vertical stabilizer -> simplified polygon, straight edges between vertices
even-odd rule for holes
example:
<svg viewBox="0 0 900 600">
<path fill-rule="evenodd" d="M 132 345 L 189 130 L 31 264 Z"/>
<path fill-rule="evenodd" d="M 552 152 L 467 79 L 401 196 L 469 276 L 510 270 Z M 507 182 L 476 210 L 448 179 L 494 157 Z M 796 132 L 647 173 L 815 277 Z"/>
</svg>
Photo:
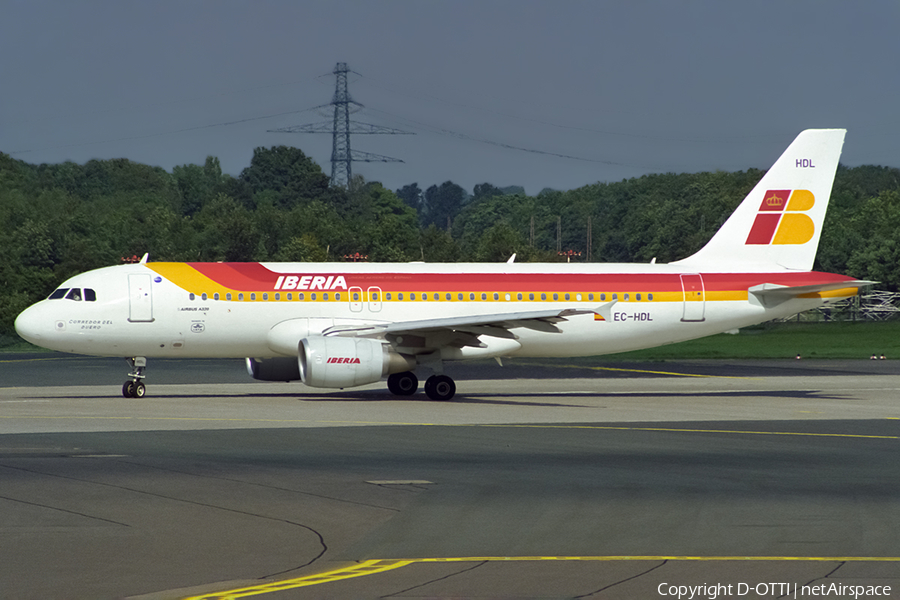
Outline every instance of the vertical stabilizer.
<svg viewBox="0 0 900 600">
<path fill-rule="evenodd" d="M 846 132 L 843 128 L 802 131 L 708 243 L 695 254 L 674 264 L 698 270 L 719 270 L 783 268 L 793 270 L 812 270 L 835 174 Z"/>
</svg>

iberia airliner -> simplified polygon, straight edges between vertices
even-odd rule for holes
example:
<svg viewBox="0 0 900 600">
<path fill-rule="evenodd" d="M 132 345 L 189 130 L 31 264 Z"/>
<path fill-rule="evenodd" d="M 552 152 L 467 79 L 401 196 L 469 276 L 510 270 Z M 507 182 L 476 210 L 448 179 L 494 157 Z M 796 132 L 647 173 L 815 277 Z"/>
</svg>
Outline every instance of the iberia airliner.
<svg viewBox="0 0 900 600">
<path fill-rule="evenodd" d="M 418 390 L 417 370 L 432 373 L 423 384 L 426 395 L 435 401 L 452 398 L 457 385 L 444 372 L 446 363 L 473 358 L 504 357 L 591 356 L 651 347 L 692 339 L 783 317 L 856 295 L 864 280 L 811 271 L 846 130 L 802 131 L 704 248 L 688 258 L 668 264 L 532 264 L 186 263 L 148 262 L 97 269 L 68 279 L 45 300 L 28 308 L 15 320 L 18 335 L 39 346 L 66 352 L 127 358 L 132 368 L 122 392 L 127 397 L 142 397 L 148 357 L 244 357 L 251 377 L 269 381 L 300 381 L 315 388 L 344 388 L 373 383 L 385 378 L 391 393 L 410 396 Z"/>
</svg>

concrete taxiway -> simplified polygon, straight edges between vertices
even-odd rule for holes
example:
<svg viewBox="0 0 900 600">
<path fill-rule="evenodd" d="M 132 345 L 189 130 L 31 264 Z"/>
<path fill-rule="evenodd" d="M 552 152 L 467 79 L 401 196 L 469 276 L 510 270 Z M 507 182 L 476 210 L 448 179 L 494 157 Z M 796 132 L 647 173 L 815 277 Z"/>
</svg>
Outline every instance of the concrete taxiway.
<svg viewBox="0 0 900 600">
<path fill-rule="evenodd" d="M 327 393 L 294 384 L 248 383 L 240 361 L 151 361 L 146 399 L 122 399 L 123 361 L 52 355 L 0 356 L 0 587 L 9 598 L 628 598 L 677 596 L 678 586 L 725 585 L 733 597 L 796 597 L 820 597 L 826 586 L 859 586 L 879 597 L 900 597 L 900 376 L 900 364 L 889 361 L 796 361 L 656 363 L 515 362 L 502 370 L 491 362 L 458 370 L 458 397 L 440 404 L 421 395 L 398 400 L 379 385 Z"/>
</svg>

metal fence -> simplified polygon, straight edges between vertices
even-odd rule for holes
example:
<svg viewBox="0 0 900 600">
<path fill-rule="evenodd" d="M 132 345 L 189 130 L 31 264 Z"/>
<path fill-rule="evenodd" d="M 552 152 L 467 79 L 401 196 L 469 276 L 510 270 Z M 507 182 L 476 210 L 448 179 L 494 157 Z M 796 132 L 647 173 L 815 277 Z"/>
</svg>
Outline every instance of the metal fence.
<svg viewBox="0 0 900 600">
<path fill-rule="evenodd" d="M 775 320 L 779 322 L 816 322 L 839 321 L 887 321 L 897 318 L 900 313 L 900 293 L 873 290 L 855 297 L 822 307 L 804 312 L 792 317 Z"/>
</svg>

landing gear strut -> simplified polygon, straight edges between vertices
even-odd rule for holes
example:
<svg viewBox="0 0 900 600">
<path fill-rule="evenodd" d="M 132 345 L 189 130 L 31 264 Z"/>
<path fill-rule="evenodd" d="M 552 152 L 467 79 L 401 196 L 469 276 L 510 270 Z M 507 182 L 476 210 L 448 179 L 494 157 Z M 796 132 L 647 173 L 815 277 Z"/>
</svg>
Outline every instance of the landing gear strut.
<svg viewBox="0 0 900 600">
<path fill-rule="evenodd" d="M 123 384 L 122 391 L 123 396 L 127 398 L 140 398 L 144 397 L 146 393 L 146 389 L 142 380 L 145 378 L 144 371 L 148 362 L 145 357 L 135 357 L 126 359 L 132 370 L 128 375 L 131 379 Z"/>
<path fill-rule="evenodd" d="M 443 375 L 433 375 L 426 380 L 424 388 L 426 394 L 431 400 L 444 401 L 451 399 L 455 395 L 456 387 L 454 381 L 449 376 Z"/>
</svg>

